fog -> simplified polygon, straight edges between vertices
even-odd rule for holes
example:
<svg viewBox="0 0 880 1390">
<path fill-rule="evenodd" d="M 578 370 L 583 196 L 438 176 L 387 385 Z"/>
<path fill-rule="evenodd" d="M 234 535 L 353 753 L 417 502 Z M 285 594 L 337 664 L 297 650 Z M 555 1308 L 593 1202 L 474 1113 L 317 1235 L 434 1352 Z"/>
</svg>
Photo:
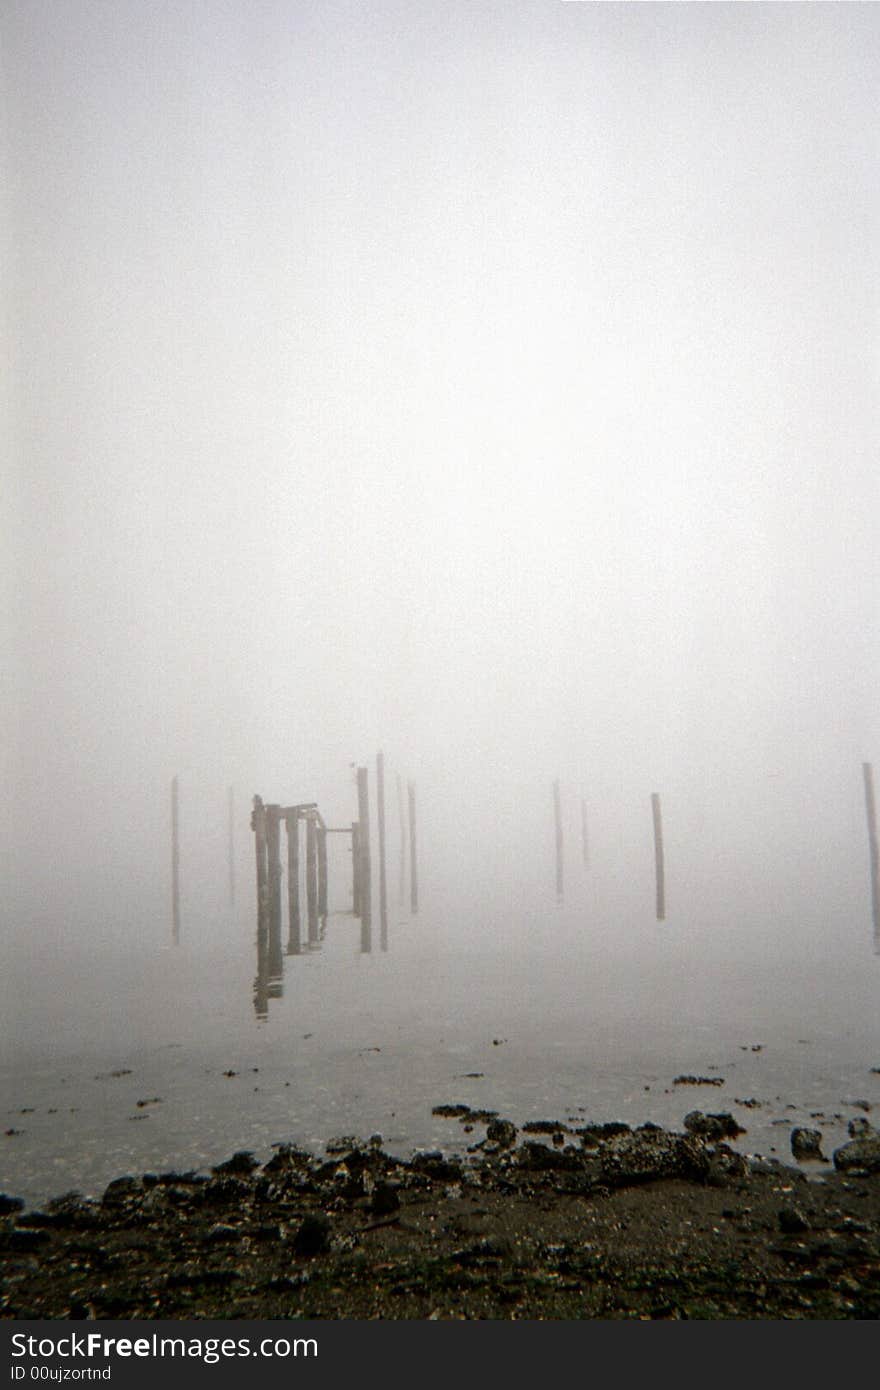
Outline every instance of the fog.
<svg viewBox="0 0 880 1390">
<path fill-rule="evenodd" d="M 795 933 L 802 904 L 820 903 L 813 929 L 870 950 L 870 897 L 861 762 L 880 762 L 878 607 L 878 11 L 874 5 L 715 5 L 191 0 L 6 0 L 2 15 L 3 475 L 4 935 L 49 951 L 65 940 L 169 940 L 170 778 L 180 777 L 185 931 L 207 941 L 226 900 L 226 789 L 235 787 L 239 902 L 253 901 L 249 799 L 319 802 L 330 825 L 356 819 L 353 766 L 386 752 L 393 811 L 396 773 L 418 784 L 424 897 L 514 904 L 524 886 L 553 904 L 552 779 L 563 784 L 567 875 L 578 865 L 580 798 L 587 802 L 597 902 L 653 906 L 650 793 L 663 796 L 670 931 L 686 902 L 724 908 L 754 945 L 776 907 L 779 933 Z"/>
</svg>

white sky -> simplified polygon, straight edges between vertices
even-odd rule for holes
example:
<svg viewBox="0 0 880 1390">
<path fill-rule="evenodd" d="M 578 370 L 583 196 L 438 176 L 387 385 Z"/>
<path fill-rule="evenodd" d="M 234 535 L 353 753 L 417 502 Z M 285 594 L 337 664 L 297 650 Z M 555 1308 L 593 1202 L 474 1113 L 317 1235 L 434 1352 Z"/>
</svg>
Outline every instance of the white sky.
<svg viewBox="0 0 880 1390">
<path fill-rule="evenodd" d="M 56 871 L 130 857 L 132 836 L 162 854 L 171 773 L 207 804 L 233 782 L 242 796 L 347 795 L 346 768 L 379 748 L 444 795 L 504 802 L 560 775 L 599 800 L 671 791 L 696 824 L 722 787 L 735 816 L 775 795 L 799 817 L 804 794 L 839 807 L 860 796 L 860 759 L 880 759 L 878 627 L 878 96 L 880 9 L 874 5 L 451 3 L 447 0 L 315 4 L 276 0 L 6 0 L 0 22 L 3 98 L 4 559 L 7 847 L 20 878 L 21 843 L 45 845 Z"/>
</svg>

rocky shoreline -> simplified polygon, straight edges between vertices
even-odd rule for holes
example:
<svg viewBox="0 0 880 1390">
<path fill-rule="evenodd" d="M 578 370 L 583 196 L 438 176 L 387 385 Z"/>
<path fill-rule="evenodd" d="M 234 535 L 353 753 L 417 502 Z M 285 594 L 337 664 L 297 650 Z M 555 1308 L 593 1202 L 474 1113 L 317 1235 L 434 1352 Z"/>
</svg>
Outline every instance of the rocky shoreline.
<svg viewBox="0 0 880 1390">
<path fill-rule="evenodd" d="M 532 1123 L 521 1129 L 491 1112 L 446 1105 L 435 1111 L 486 1131 L 462 1159 L 433 1151 L 404 1160 L 384 1152 L 381 1138 L 333 1140 L 322 1158 L 284 1144 L 261 1166 L 250 1152 L 237 1153 L 209 1173 L 175 1172 L 119 1177 L 96 1202 L 71 1192 L 27 1213 L 16 1199 L 0 1196 L 1 1316 L 7 1319 L 165 1318 L 451 1318 L 872 1319 L 880 1316 L 880 1135 L 864 1119 L 851 1122 L 850 1140 L 833 1154 L 834 1169 L 811 1179 L 802 1168 L 737 1153 L 724 1141 L 738 1130 L 730 1116 L 690 1112 L 682 1134 L 653 1125 Z M 790 1146 L 799 1159 L 821 1158 L 817 1134 L 795 1129 Z"/>
</svg>

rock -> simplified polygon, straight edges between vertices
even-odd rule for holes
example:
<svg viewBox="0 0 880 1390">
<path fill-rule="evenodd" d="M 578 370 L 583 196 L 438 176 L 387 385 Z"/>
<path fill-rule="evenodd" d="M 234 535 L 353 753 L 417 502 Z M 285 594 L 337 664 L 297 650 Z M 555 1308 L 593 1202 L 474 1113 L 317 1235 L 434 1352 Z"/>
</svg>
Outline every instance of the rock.
<svg viewBox="0 0 880 1390">
<path fill-rule="evenodd" d="M 523 1168 L 536 1171 L 549 1170 L 581 1170 L 588 1160 L 581 1150 L 568 1146 L 563 1150 L 535 1141 L 526 1141 L 516 1151 L 515 1157 L 518 1165 Z"/>
<path fill-rule="evenodd" d="M 686 1130 L 691 1134 L 710 1140 L 715 1140 L 727 1138 L 734 1138 L 746 1132 L 735 1120 L 732 1115 L 726 1112 L 708 1114 L 698 1111 L 694 1111 L 686 1115 L 683 1122 Z"/>
<path fill-rule="evenodd" d="M 501 1237 L 490 1236 L 479 1240 L 470 1246 L 454 1252 L 453 1259 L 460 1265 L 465 1268 L 483 1263 L 507 1258 L 511 1255 L 512 1247 L 509 1241 Z"/>
<path fill-rule="evenodd" d="M 795 1206 L 786 1206 L 778 1211 L 778 1222 L 780 1230 L 785 1234 L 799 1234 L 809 1230 L 809 1222 L 801 1210 Z"/>
<path fill-rule="evenodd" d="M 253 1197 L 253 1186 L 239 1176 L 224 1174 L 213 1177 L 203 1186 L 204 1201 L 213 1204 L 227 1206 L 236 1206 Z"/>
<path fill-rule="evenodd" d="M 215 1223 L 207 1232 L 205 1236 L 206 1242 L 215 1243 L 222 1243 L 232 1241 L 239 1239 L 241 1233 L 239 1229 L 228 1224 L 224 1223 Z"/>
<path fill-rule="evenodd" d="M 726 1187 L 748 1175 L 749 1167 L 745 1157 L 731 1149 L 723 1142 L 714 1146 L 714 1152 L 710 1155 L 708 1170 L 704 1180 L 708 1185 L 716 1187 Z"/>
<path fill-rule="evenodd" d="M 112 1181 L 105 1190 L 102 1199 L 102 1206 L 115 1206 L 120 1205 L 140 1195 L 144 1189 L 141 1180 L 130 1175 L 126 1175 Z"/>
<path fill-rule="evenodd" d="M 871 1135 L 876 1132 L 873 1127 L 866 1119 L 859 1117 L 850 1120 L 848 1126 L 848 1133 L 851 1138 L 863 1138 Z"/>
<path fill-rule="evenodd" d="M 292 1172 L 308 1172 L 312 1165 L 312 1159 L 309 1153 L 292 1145 L 283 1144 L 278 1147 L 277 1152 L 262 1166 L 265 1174 L 273 1175 Z"/>
<path fill-rule="evenodd" d="M 867 1173 L 880 1173 L 880 1135 L 872 1133 L 862 1137 L 856 1138 L 834 1151 L 833 1160 L 835 1168 L 841 1171 Z"/>
<path fill-rule="evenodd" d="M 600 1124 L 588 1124 L 575 1129 L 574 1133 L 580 1136 L 583 1147 L 592 1148 L 603 1142 L 619 1135 L 631 1132 L 631 1126 L 623 1122 L 609 1122 Z"/>
<path fill-rule="evenodd" d="M 461 1180 L 463 1176 L 462 1164 L 453 1160 L 446 1160 L 439 1151 L 430 1151 L 415 1154 L 412 1159 L 411 1166 L 414 1171 L 431 1179 L 435 1179 L 447 1182 L 456 1182 Z"/>
<path fill-rule="evenodd" d="M 328 1155 L 339 1155 L 348 1153 L 359 1148 L 359 1141 L 355 1136 L 345 1135 L 329 1139 L 325 1145 L 325 1150 Z"/>
<path fill-rule="evenodd" d="M 379 1216 L 390 1215 L 400 1210 L 401 1204 L 397 1189 L 393 1186 L 385 1182 L 380 1182 L 375 1185 L 372 1193 L 370 1208 L 373 1214 Z"/>
<path fill-rule="evenodd" d="M 310 1215 L 304 1219 L 294 1237 L 292 1242 L 295 1253 L 305 1257 L 312 1257 L 324 1252 L 329 1248 L 331 1227 L 330 1222 L 326 1217 L 319 1215 Z"/>
<path fill-rule="evenodd" d="M 719 1077 L 709 1077 L 688 1074 L 677 1076 L 672 1083 L 675 1085 L 704 1086 L 714 1086 L 719 1087 L 725 1084 L 724 1079 Z"/>
<path fill-rule="evenodd" d="M 0 1249 L 5 1249 L 15 1253 L 30 1253 L 37 1250 L 51 1238 L 48 1231 L 42 1229 L 22 1228 L 17 1228 L 0 1234 Z"/>
<path fill-rule="evenodd" d="M 760 1154 L 749 1155 L 746 1161 L 749 1173 L 755 1176 L 777 1178 L 790 1182 L 807 1183 L 809 1180 L 802 1170 L 782 1163 L 778 1158 L 770 1157 Z"/>
<path fill-rule="evenodd" d="M 796 1127 L 791 1130 L 790 1143 L 792 1155 L 799 1160 L 827 1161 L 821 1150 L 822 1135 L 821 1131 L 802 1127 Z"/>
<path fill-rule="evenodd" d="M 0 1216 L 4 1216 L 22 1210 L 24 1205 L 23 1200 L 19 1198 L 10 1196 L 4 1193 L 0 1193 Z"/>
<path fill-rule="evenodd" d="M 487 1125 L 486 1138 L 489 1144 L 493 1144 L 500 1148 L 510 1148 L 515 1144 L 517 1132 L 516 1127 L 511 1121 L 500 1119 L 493 1119 Z"/>
<path fill-rule="evenodd" d="M 664 1130 L 632 1132 L 602 1147 L 599 1153 L 600 1174 L 603 1181 L 612 1186 L 625 1186 L 672 1177 L 704 1181 L 708 1175 L 710 1166 L 710 1155 L 703 1144 L 694 1138 L 665 1132 Z"/>
<path fill-rule="evenodd" d="M 228 1159 L 212 1168 L 212 1172 L 216 1175 L 225 1175 L 248 1176 L 256 1170 L 259 1164 L 252 1152 L 248 1151 L 237 1151 Z"/>
</svg>

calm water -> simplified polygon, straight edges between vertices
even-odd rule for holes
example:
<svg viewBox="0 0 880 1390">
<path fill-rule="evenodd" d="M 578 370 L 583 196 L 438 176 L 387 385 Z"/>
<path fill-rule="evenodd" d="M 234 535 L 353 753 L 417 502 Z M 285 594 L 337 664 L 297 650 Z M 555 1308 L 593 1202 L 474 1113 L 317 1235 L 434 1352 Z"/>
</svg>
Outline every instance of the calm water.
<svg viewBox="0 0 880 1390">
<path fill-rule="evenodd" d="M 847 1121 L 880 1101 L 880 964 L 863 920 L 828 924 L 820 904 L 791 915 L 804 923 L 801 950 L 772 949 L 779 913 L 751 919 L 747 935 L 736 922 L 695 913 L 661 927 L 644 914 L 587 906 L 483 901 L 437 910 L 427 903 L 415 920 L 390 920 L 387 952 L 362 953 L 360 925 L 350 915 L 330 915 L 320 950 L 285 959 L 282 987 L 256 1009 L 254 929 L 245 920 L 211 938 L 211 924 L 197 924 L 200 947 L 121 949 L 118 937 L 100 950 L 51 949 L 35 940 L 2 956 L 2 1109 L 5 1134 L 0 1137 L 0 1189 L 37 1202 L 72 1187 L 93 1195 L 120 1173 L 211 1165 L 244 1146 L 266 1157 L 275 1141 L 293 1141 L 317 1150 L 340 1133 L 381 1134 L 388 1148 L 403 1155 L 424 1146 L 461 1152 L 482 1134 L 430 1114 L 438 1102 L 489 1107 L 518 1122 L 531 1119 L 655 1121 L 679 1126 L 689 1109 L 732 1110 L 746 1129 L 740 1148 L 789 1158 L 788 1133 L 793 1124 L 821 1125 L 828 1152 L 845 1138 Z M 681 1073 L 724 1078 L 719 1087 L 673 1086 Z"/>
</svg>

